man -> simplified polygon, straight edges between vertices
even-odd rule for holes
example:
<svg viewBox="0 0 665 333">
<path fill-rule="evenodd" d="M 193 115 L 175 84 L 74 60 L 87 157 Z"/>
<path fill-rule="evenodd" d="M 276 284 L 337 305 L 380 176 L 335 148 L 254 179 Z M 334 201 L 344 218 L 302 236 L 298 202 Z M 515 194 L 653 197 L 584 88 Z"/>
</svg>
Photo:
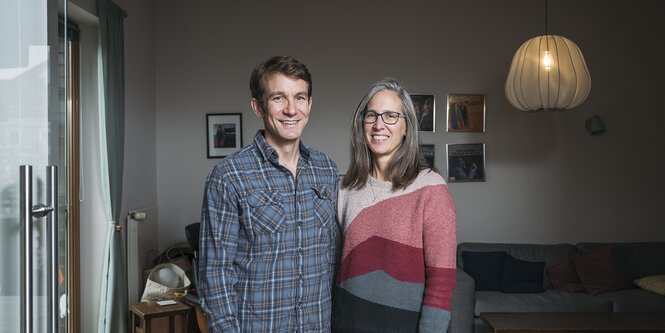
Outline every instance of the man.
<svg viewBox="0 0 665 333">
<path fill-rule="evenodd" d="M 252 110 L 264 123 L 264 131 L 259 130 L 251 143 L 218 163 L 211 171 L 206 181 L 202 211 L 199 268 L 200 277 L 199 290 L 211 332 L 330 332 L 330 314 L 331 308 L 330 289 L 334 279 L 336 225 L 334 208 L 337 195 L 338 172 L 335 163 L 323 154 L 304 145 L 300 139 L 309 117 L 311 105 L 311 76 L 305 65 L 290 57 L 271 57 L 254 69 L 250 81 Z"/>
</svg>

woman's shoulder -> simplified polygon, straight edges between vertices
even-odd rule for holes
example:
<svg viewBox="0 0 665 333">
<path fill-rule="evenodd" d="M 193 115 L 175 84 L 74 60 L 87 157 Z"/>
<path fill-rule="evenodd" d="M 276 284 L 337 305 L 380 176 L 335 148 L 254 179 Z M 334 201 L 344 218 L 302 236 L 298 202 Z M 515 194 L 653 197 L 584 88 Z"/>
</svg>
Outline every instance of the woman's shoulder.
<svg viewBox="0 0 665 333">
<path fill-rule="evenodd" d="M 419 187 L 423 186 L 434 185 L 446 185 L 444 178 L 437 172 L 429 168 L 421 170 L 421 171 L 416 179 L 414 183 L 418 183 Z"/>
</svg>

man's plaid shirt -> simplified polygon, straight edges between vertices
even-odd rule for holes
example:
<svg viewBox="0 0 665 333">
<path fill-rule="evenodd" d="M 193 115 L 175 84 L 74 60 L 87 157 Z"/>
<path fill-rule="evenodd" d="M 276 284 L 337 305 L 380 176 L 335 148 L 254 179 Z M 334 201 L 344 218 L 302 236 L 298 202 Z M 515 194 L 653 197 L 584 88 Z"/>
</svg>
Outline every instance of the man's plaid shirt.
<svg viewBox="0 0 665 333">
<path fill-rule="evenodd" d="M 206 180 L 201 219 L 199 271 L 199 290 L 204 311 L 208 314 L 209 327 L 216 332 L 330 332 L 331 297 L 330 289 L 334 279 L 335 259 L 335 205 L 337 196 L 338 174 L 336 164 L 326 156 L 301 143 L 296 179 L 286 167 L 279 165 L 277 151 L 268 144 L 260 130 L 251 144 L 224 159 L 211 170 Z"/>
</svg>

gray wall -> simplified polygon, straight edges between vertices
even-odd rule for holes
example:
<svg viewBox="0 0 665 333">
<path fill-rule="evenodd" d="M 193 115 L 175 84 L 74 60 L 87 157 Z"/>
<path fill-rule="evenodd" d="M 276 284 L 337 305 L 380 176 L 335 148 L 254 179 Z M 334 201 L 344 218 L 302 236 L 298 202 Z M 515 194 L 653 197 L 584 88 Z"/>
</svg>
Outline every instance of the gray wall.
<svg viewBox="0 0 665 333">
<path fill-rule="evenodd" d="M 458 210 L 458 241 L 516 242 L 639 241 L 663 239 L 665 228 L 661 212 L 661 190 L 665 184 L 663 151 L 665 115 L 660 99 L 664 74 L 661 14 L 665 8 L 662 1 L 550 0 L 549 32 L 569 37 L 581 47 L 592 76 L 591 94 L 585 103 L 571 112 L 525 114 L 511 107 L 504 96 L 504 82 L 514 52 L 526 40 L 544 32 L 544 2 L 528 0 L 482 1 L 290 1 L 273 2 L 239 1 L 195 1 L 183 6 L 181 1 L 160 1 L 156 9 L 156 62 L 157 184 L 161 248 L 182 239 L 184 225 L 199 220 L 203 184 L 208 171 L 218 160 L 206 158 L 205 113 L 243 112 L 243 142 L 247 144 L 263 123 L 250 112 L 248 81 L 253 66 L 275 54 L 290 54 L 307 64 L 314 77 L 313 108 L 303 141 L 333 157 L 342 173 L 348 166 L 349 119 L 360 97 L 372 82 L 388 75 L 400 79 L 412 92 L 437 94 L 436 133 L 424 133 L 422 142 L 436 144 L 436 167 L 445 171 L 445 143 L 486 143 L 487 181 L 480 183 L 454 183 L 449 185 Z M 448 93 L 478 93 L 487 95 L 486 134 L 445 133 L 445 98 Z M 608 127 L 605 135 L 593 137 L 585 132 L 584 121 L 598 113 Z"/>
</svg>

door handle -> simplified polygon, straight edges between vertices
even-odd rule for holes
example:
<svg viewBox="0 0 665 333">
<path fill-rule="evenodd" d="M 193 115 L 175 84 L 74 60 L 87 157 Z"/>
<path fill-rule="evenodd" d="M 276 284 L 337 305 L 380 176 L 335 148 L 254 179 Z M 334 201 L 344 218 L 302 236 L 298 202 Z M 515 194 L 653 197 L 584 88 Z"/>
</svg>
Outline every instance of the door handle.
<svg viewBox="0 0 665 333">
<path fill-rule="evenodd" d="M 50 252 L 48 262 L 48 271 L 47 275 L 48 281 L 48 292 L 50 300 L 47 305 L 49 322 L 47 326 L 50 333 L 58 332 L 58 303 L 59 299 L 58 294 L 58 240 L 58 183 L 57 166 L 46 166 L 48 182 L 47 191 L 47 202 L 50 207 L 46 207 L 47 212 L 44 214 L 48 214 L 47 221 L 48 235 L 48 248 Z"/>
<path fill-rule="evenodd" d="M 20 217 L 21 239 L 21 262 L 20 301 L 21 305 L 20 332 L 25 333 L 33 333 L 33 280 L 32 273 L 33 263 L 32 259 L 33 255 L 32 244 L 32 218 L 40 218 L 49 215 L 57 205 L 57 167 L 53 166 L 48 166 L 46 171 L 49 182 L 49 188 L 48 199 L 51 206 L 40 204 L 32 205 L 32 165 L 21 165 L 19 174 L 20 180 Z M 53 213 L 49 219 L 50 246 L 49 271 L 48 273 L 51 289 L 56 276 L 53 272 L 57 269 L 57 251 L 53 251 L 53 247 L 57 249 L 57 233 L 53 235 L 54 230 L 57 230 L 57 214 Z M 51 329 L 58 328 L 51 325 Z"/>
<path fill-rule="evenodd" d="M 47 215 L 54 210 L 54 208 L 43 204 L 37 204 L 32 206 L 32 209 L 31 213 L 32 217 L 39 218 L 43 217 Z"/>
<path fill-rule="evenodd" d="M 32 274 L 32 228 L 31 224 L 32 220 L 32 165 L 20 165 L 20 218 L 21 240 L 21 259 L 20 264 L 21 268 L 20 291 L 20 309 L 21 313 L 20 324 L 20 333 L 32 333 L 32 319 L 33 315 L 32 310 L 33 305 Z"/>
</svg>

